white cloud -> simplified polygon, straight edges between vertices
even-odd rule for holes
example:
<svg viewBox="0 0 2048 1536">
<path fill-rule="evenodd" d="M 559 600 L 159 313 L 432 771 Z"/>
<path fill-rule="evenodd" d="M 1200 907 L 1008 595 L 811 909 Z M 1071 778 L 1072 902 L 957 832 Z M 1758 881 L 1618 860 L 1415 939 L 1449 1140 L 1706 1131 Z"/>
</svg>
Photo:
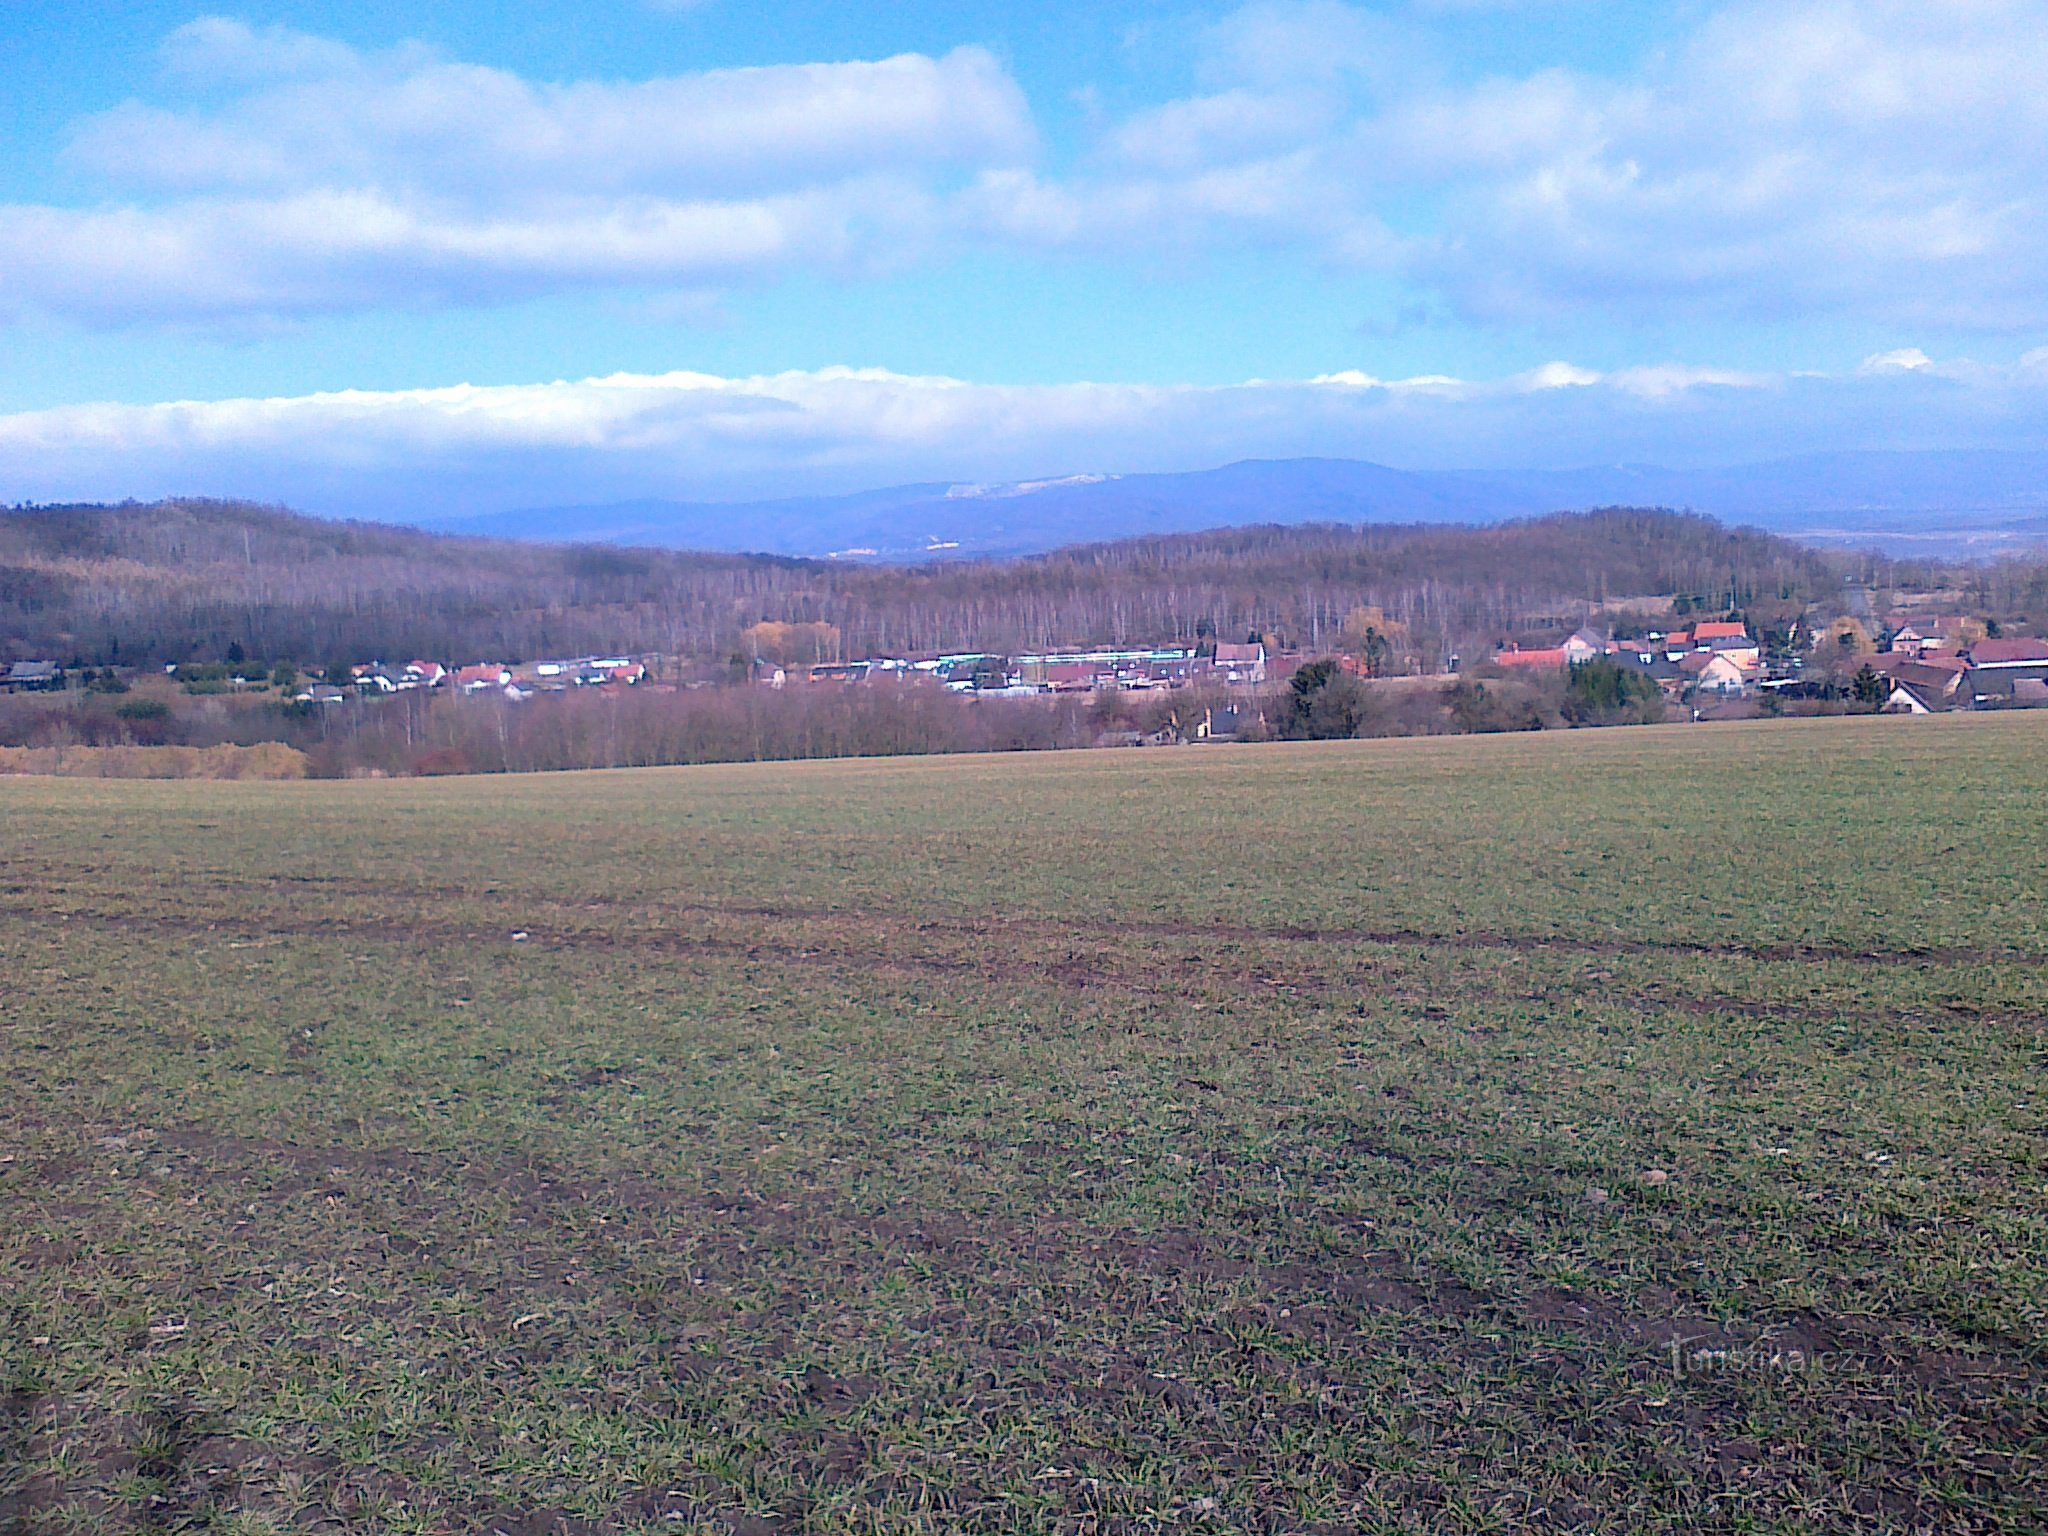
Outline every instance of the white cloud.
<svg viewBox="0 0 2048 1536">
<path fill-rule="evenodd" d="M 845 368 L 734 378 L 691 372 L 616 375 L 575 381 L 149 404 L 91 404 L 0 416 L 0 501 L 194 493 L 263 495 L 331 513 L 407 517 L 564 500 L 767 495 L 933 479 L 985 482 L 1094 470 L 1178 469 L 1235 458 L 1315 454 L 1464 469 L 1610 462 L 1726 463 L 1804 449 L 1818 437 L 1837 446 L 1928 446 L 1955 440 L 1963 422 L 1986 445 L 1985 420 L 2038 421 L 2048 374 L 2035 358 L 2012 366 L 1952 362 L 1921 369 L 1800 377 L 1668 364 L 1601 373 L 1562 362 L 1492 381 L 1427 376 L 1388 381 L 1355 369 L 1311 379 L 1207 387 L 1085 383 L 1015 386 Z"/>
<path fill-rule="evenodd" d="M 637 82 L 534 83 L 497 70 L 446 61 L 415 45 L 371 55 L 319 38 L 213 18 L 182 27 L 166 44 L 166 66 L 196 103 L 168 109 L 131 102 L 79 125 L 68 160 L 118 195 L 94 207 L 0 206 L 0 315 L 36 310 L 92 320 L 297 315 L 315 311 L 487 302 L 560 288 L 627 285 L 696 286 L 808 265 L 849 270 L 913 259 L 929 238 L 938 204 L 959 176 L 1029 159 L 1036 136 L 1023 95 L 991 56 L 978 49 L 846 63 L 716 71 Z"/>
<path fill-rule="evenodd" d="M 561 199 L 542 207 L 454 215 L 430 199 L 366 190 L 315 191 L 273 198 L 199 198 L 159 212 L 125 208 L 82 211 L 37 207 L 0 208 L 0 268 L 11 274 L 14 303 L 94 319 L 274 315 L 345 309 L 499 300 L 568 286 L 651 285 L 755 274 L 797 263 L 851 265 L 870 256 L 865 235 L 882 224 L 911 241 L 928 218 L 928 194 L 913 184 L 875 178 L 747 200 Z"/>
<path fill-rule="evenodd" d="M 1110 133 L 1105 150 L 1117 161 L 1136 169 L 1184 172 L 1300 146 L 1303 139 L 1328 129 L 1335 104 L 1312 95 L 1258 92 L 1237 88 L 1213 95 L 1174 102 L 1132 115 Z"/>
<path fill-rule="evenodd" d="M 404 44 L 381 52 L 214 16 L 180 28 L 164 45 L 170 105 L 135 100 L 76 125 L 65 163 L 99 193 L 98 202 L 0 207 L 0 317 L 40 310 L 89 320 L 222 319 L 501 300 L 568 288 L 626 286 L 699 291 L 808 267 L 855 274 L 979 249 L 1178 257 L 1236 245 L 1395 274 L 1437 310 L 1488 321 L 1844 315 L 1891 326 L 2022 330 L 2048 321 L 2048 0 L 1729 0 L 1676 44 L 1613 76 L 1561 69 L 1457 79 L 1444 14 L 1496 0 L 1417 0 L 1406 16 L 1334 0 L 1259 0 L 1201 30 L 1189 94 L 1100 121 L 1068 163 L 1049 160 L 1019 84 L 983 49 L 615 81 L 537 82 Z"/>
<path fill-rule="evenodd" d="M 1353 368 L 1317 376 L 1308 381 L 1312 385 L 1357 390 L 1382 390 L 1392 392 L 1428 394 L 1447 399 L 1468 398 L 1476 391 L 1465 381 L 1448 375 L 1421 375 L 1392 380 L 1383 379 Z"/>
<path fill-rule="evenodd" d="M 1527 387 L 1533 390 L 1542 390 L 1591 387 L 1602 381 L 1599 373 L 1566 362 L 1558 361 L 1542 365 L 1522 377 Z"/>
<path fill-rule="evenodd" d="M 1380 87 L 1430 69 L 1432 54 L 1423 31 L 1381 12 L 1338 0 L 1252 0 L 1205 29 L 1197 71 L 1206 83 L 1228 86 L 1243 83 L 1267 89 L 1302 84 L 1330 85 L 1344 78 Z"/>
<path fill-rule="evenodd" d="M 1879 0 L 1732 5 L 1713 16 L 1672 58 L 1620 83 L 1568 75 L 1493 84 L 1412 106 L 1396 142 L 1457 146 L 1472 174 L 1456 182 L 1438 256 L 1446 285 L 1474 312 L 1509 316 L 1595 310 L 1696 308 L 1768 318 L 1832 309 L 1902 323 L 2017 328 L 2048 322 L 2048 211 L 2039 194 L 2048 177 L 2048 8 L 2034 0 L 1973 0 L 1939 7 Z"/>
<path fill-rule="evenodd" d="M 1626 368 L 1607 375 L 1607 381 L 1617 388 L 1642 399 L 1659 400 L 1681 397 L 1692 391 L 1705 389 L 1756 390 L 1777 387 L 1780 381 L 1769 375 L 1751 371 L 1673 364 L 1658 364 Z"/>
<path fill-rule="evenodd" d="M 986 51 L 964 47 L 939 58 L 907 54 L 875 61 L 722 70 L 633 82 L 534 83 L 500 70 L 441 60 L 415 46 L 370 55 L 317 39 L 216 20 L 181 29 L 169 46 L 182 74 L 204 73 L 244 90 L 214 108 L 170 110 L 132 102 L 80 124 L 70 148 L 71 163 L 123 189 L 215 192 L 368 185 L 472 203 L 553 195 L 644 195 L 690 199 L 772 191 L 874 172 L 1013 161 L 1030 156 L 1035 139 L 1028 108 L 1016 86 Z"/>
<path fill-rule="evenodd" d="M 1929 355 L 1919 348 L 1901 348 L 1870 356 L 1864 360 L 1859 371 L 1867 375 L 1926 370 L 1933 366 Z"/>
<path fill-rule="evenodd" d="M 258 29 L 233 18 L 207 15 L 177 29 L 166 40 L 161 51 L 167 72 L 184 84 L 198 86 L 248 84 L 305 76 L 320 77 L 346 72 L 357 64 L 360 55 L 343 43 L 298 32 L 278 24 Z"/>
<path fill-rule="evenodd" d="M 1341 262 L 1394 269 L 1481 320 L 1693 312 L 1764 320 L 1840 312 L 1891 323 L 2020 330 L 2048 322 L 2048 92 L 2048 4 L 2041 0 L 1968 0 L 1934 7 L 1905 0 L 1741 0 L 1712 13 L 1677 47 L 1616 78 L 1558 69 L 1453 83 L 1414 26 L 1332 0 L 1250 5 L 1214 29 L 1200 73 L 1206 92 L 1137 112 L 1106 130 L 1098 156 L 1065 178 L 1031 177 L 1032 198 L 1061 206 L 1062 218 L 991 218 L 993 229 L 1070 245 L 1138 240 L 1291 242 Z M 1260 195 L 1216 196 L 1213 188 L 1256 184 Z"/>
</svg>

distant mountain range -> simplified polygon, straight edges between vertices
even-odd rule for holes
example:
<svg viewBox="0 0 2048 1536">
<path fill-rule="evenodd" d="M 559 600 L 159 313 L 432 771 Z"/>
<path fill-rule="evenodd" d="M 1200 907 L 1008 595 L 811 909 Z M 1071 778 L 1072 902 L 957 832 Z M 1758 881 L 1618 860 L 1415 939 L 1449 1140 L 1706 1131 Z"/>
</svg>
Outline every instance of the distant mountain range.
<svg viewBox="0 0 2048 1536">
<path fill-rule="evenodd" d="M 559 506 L 422 522 L 439 531 L 510 538 L 882 560 L 1021 555 L 1079 543 L 1254 523 L 1488 523 L 1554 511 L 1612 505 L 1684 507 L 1808 540 L 1954 555 L 2048 544 L 2048 452 L 1962 451 L 1816 454 L 1724 469 L 1676 470 L 1647 466 L 1478 474 L 1403 471 L 1362 461 L 1321 459 L 1240 462 L 1207 471 L 1127 475 L 1083 474 L 996 485 L 928 483 L 839 495 L 740 503 L 645 500 L 593 506 Z"/>
</svg>

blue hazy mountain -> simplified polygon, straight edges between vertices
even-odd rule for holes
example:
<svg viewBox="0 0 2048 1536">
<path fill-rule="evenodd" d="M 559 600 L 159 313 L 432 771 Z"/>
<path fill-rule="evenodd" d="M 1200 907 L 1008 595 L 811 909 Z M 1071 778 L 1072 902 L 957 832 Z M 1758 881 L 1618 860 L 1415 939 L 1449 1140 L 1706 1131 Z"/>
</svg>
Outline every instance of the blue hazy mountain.
<svg viewBox="0 0 2048 1536">
<path fill-rule="evenodd" d="M 1362 461 L 1327 459 L 1245 461 L 1206 471 L 1124 475 L 1080 474 L 1001 484 L 920 483 L 855 493 L 739 503 L 650 500 L 547 507 L 432 522 L 439 530 L 524 539 L 890 559 L 1022 554 L 1077 543 L 1259 522 L 1492 522 L 1555 511 L 1616 504 L 1691 508 L 1723 519 L 1823 541 L 1984 551 L 2048 539 L 2048 452 L 1831 452 L 1728 468 L 1685 470 L 1626 465 L 1557 471 L 1461 473 L 1403 471 Z"/>
</svg>

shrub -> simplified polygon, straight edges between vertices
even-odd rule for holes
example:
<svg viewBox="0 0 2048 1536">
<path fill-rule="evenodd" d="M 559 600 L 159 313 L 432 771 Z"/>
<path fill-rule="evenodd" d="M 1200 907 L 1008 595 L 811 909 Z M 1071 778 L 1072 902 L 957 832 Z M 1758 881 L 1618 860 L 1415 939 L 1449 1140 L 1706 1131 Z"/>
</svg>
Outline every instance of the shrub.
<svg viewBox="0 0 2048 1536">
<path fill-rule="evenodd" d="M 1448 690 L 1447 697 L 1453 730 L 1472 733 L 1492 733 L 1542 730 L 1553 721 L 1536 695 L 1525 685 L 1509 681 L 1486 683 L 1461 679 Z"/>
<path fill-rule="evenodd" d="M 1567 721 L 1575 725 L 1598 725 L 1652 723 L 1662 720 L 1665 712 L 1662 697 L 1653 679 L 1603 658 L 1571 666 L 1562 713 Z"/>
<path fill-rule="evenodd" d="M 467 756 L 460 749 L 449 748 L 426 753 L 415 760 L 411 769 L 415 776 L 443 776 L 467 774 L 473 771 Z"/>
<path fill-rule="evenodd" d="M 278 780 L 302 779 L 307 776 L 307 756 L 281 743 L 267 742 L 249 746 L 220 745 L 206 748 L 151 746 L 0 748 L 0 773 L 131 779 Z"/>
<path fill-rule="evenodd" d="M 1305 664 L 1295 672 L 1283 702 L 1282 733 L 1296 739 L 1345 739 L 1360 735 L 1372 709 L 1367 688 L 1359 679 L 1343 671 L 1334 661 L 1321 660 Z"/>
</svg>

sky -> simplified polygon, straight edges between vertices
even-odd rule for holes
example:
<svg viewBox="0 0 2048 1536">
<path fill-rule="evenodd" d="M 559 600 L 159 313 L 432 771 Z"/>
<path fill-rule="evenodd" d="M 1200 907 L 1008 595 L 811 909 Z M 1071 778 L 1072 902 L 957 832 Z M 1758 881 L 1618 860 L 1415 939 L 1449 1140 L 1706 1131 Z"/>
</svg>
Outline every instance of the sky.
<svg viewBox="0 0 2048 1536">
<path fill-rule="evenodd" d="M 1842 448 L 2048 448 L 2048 0 L 1429 0 L 850 5 L 819 0 L 365 0 L 248 6 L 0 1 L 0 501 L 233 493 L 330 512 L 429 517 L 563 499 L 763 497 L 894 483 L 1208 467 L 1238 457 L 1324 454 L 1436 469 L 1723 464 Z"/>
</svg>

